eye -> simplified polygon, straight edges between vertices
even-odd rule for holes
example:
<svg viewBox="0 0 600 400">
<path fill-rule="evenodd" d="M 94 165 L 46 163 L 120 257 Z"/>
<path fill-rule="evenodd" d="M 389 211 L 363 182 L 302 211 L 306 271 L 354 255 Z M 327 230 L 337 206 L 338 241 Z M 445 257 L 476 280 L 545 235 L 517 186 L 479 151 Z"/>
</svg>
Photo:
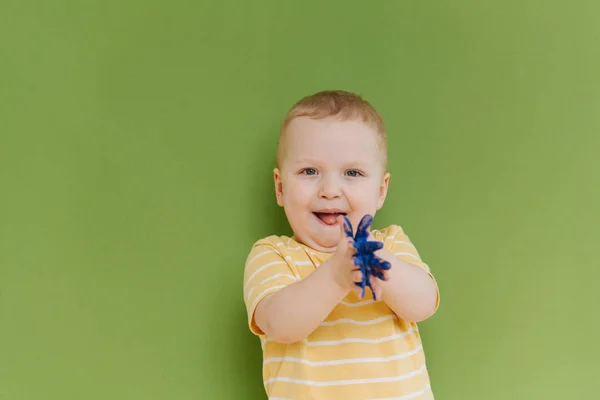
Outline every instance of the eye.
<svg viewBox="0 0 600 400">
<path fill-rule="evenodd" d="M 345 173 L 349 176 L 352 177 L 354 177 L 363 176 L 363 175 L 360 171 L 356 170 L 350 170 Z"/>
<path fill-rule="evenodd" d="M 301 171 L 300 173 L 307 175 L 315 175 L 317 173 L 316 169 L 312 168 L 306 168 L 302 170 Z"/>
</svg>

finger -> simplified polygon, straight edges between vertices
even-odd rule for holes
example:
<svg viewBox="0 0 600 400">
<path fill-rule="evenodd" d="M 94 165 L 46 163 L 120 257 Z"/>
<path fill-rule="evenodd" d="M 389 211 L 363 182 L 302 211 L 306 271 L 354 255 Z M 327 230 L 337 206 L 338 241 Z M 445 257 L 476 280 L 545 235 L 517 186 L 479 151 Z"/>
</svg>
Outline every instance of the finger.
<svg viewBox="0 0 600 400">
<path fill-rule="evenodd" d="M 365 241 L 361 243 L 360 250 L 363 253 L 373 253 L 378 250 L 380 250 L 384 246 L 382 242 L 376 241 Z"/>
<path fill-rule="evenodd" d="M 381 286 L 376 284 L 372 284 L 373 287 L 374 299 L 379 300 L 381 300 L 382 296 L 382 290 Z"/>
<path fill-rule="evenodd" d="M 371 259 L 371 264 L 374 269 L 384 270 L 388 270 L 391 268 L 391 264 L 389 262 L 377 257 L 373 257 L 372 261 Z"/>
<path fill-rule="evenodd" d="M 373 269 L 372 271 L 372 275 L 379 279 L 384 280 L 385 280 L 385 277 L 383 273 L 385 271 L 377 269 Z"/>
<path fill-rule="evenodd" d="M 379 294 L 381 293 L 383 288 L 379 279 L 371 279 L 371 287 L 373 292 Z M 380 298 L 380 296 L 377 297 Z"/>
<path fill-rule="evenodd" d="M 390 279 L 390 275 L 389 270 L 385 270 L 383 271 L 382 272 L 383 276 L 383 280 L 386 281 L 388 281 Z"/>
<path fill-rule="evenodd" d="M 343 216 L 340 215 L 338 218 L 338 222 L 341 217 L 344 232 L 347 237 L 352 238 L 354 237 L 353 228 L 350 220 L 345 215 Z"/>
<path fill-rule="evenodd" d="M 360 269 L 364 268 L 365 266 L 364 259 L 363 261 L 362 257 L 354 257 L 353 260 L 354 265 Z"/>
<path fill-rule="evenodd" d="M 347 237 L 347 247 L 350 251 L 351 249 L 351 253 L 354 254 L 357 252 L 356 244 L 354 240 L 350 237 Z"/>
<path fill-rule="evenodd" d="M 365 293 L 365 282 L 361 282 L 359 283 L 355 283 L 356 288 L 355 286 L 354 290 L 358 297 L 363 298 Z"/>
<path fill-rule="evenodd" d="M 340 228 L 340 240 L 338 241 L 342 242 L 345 238 L 346 234 L 344 226 L 344 221 L 341 215 L 338 215 L 336 219 L 336 221 Z"/>
<path fill-rule="evenodd" d="M 338 224 L 340 227 L 340 235 L 338 243 L 338 247 L 342 253 L 346 253 L 350 249 L 350 254 L 354 254 L 355 252 L 351 250 L 355 247 L 354 241 L 352 237 L 347 235 L 347 232 L 345 228 L 345 221 L 341 215 L 336 218 Z"/>
<path fill-rule="evenodd" d="M 362 282 L 363 278 L 363 276 L 362 271 L 358 270 L 354 271 L 353 271 L 351 275 L 354 282 Z"/>
<path fill-rule="evenodd" d="M 361 220 L 357 228 L 357 236 L 364 238 L 367 238 L 369 235 L 369 228 L 373 220 L 373 218 L 370 214 L 366 214 Z"/>
</svg>

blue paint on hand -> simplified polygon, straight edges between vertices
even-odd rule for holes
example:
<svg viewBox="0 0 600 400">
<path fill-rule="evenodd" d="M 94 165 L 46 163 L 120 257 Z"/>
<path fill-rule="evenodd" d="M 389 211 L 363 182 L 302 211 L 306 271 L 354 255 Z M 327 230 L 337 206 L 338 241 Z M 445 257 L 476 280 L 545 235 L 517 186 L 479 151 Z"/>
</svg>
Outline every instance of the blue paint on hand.
<svg viewBox="0 0 600 400">
<path fill-rule="evenodd" d="M 356 249 L 356 253 L 353 257 L 354 264 L 359 268 L 362 273 L 362 281 L 354 283 L 361 288 L 362 292 L 361 298 L 364 298 L 365 292 L 365 287 L 369 287 L 373 293 L 374 300 L 377 300 L 375 293 L 371 285 L 371 275 L 380 279 L 384 279 L 383 271 L 391 269 L 391 264 L 375 255 L 374 252 L 384 247 L 382 242 L 374 241 L 368 241 L 369 234 L 368 230 L 372 223 L 373 219 L 371 215 L 367 214 L 361 220 L 358 226 L 355 234 L 354 234 L 352 225 L 349 219 L 344 215 L 345 222 L 344 229 L 347 236 L 352 239 L 354 248 Z"/>
</svg>

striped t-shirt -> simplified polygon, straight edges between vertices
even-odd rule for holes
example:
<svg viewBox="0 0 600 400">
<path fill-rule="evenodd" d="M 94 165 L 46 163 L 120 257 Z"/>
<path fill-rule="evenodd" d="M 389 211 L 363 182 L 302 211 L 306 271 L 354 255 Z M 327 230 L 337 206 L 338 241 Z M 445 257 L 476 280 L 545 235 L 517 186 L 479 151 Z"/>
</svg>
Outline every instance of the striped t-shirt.
<svg viewBox="0 0 600 400">
<path fill-rule="evenodd" d="M 273 341 L 255 324 L 254 315 L 257 304 L 262 298 L 306 277 L 333 254 L 316 251 L 286 236 L 270 236 L 255 242 L 246 261 L 244 279 L 244 297 L 248 314 L 250 330 L 260 337 L 263 354 L 263 377 L 265 389 L 269 399 L 361 399 L 433 399 L 424 353 L 417 325 L 399 319 L 383 301 L 374 301 L 368 287 L 362 300 L 352 291 L 332 311 L 323 323 L 304 340 L 290 344 L 284 344 Z M 393 225 L 381 230 L 372 230 L 375 239 L 384 243 L 384 247 L 406 262 L 419 266 L 431 274 L 407 236 L 399 226 Z"/>
</svg>

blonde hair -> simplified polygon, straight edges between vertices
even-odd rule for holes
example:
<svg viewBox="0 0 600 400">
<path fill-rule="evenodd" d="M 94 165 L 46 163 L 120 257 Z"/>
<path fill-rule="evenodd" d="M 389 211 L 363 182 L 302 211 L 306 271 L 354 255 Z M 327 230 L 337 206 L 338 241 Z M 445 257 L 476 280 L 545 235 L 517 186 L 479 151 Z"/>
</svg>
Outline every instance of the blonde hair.
<svg viewBox="0 0 600 400">
<path fill-rule="evenodd" d="M 370 103 L 365 100 L 358 94 L 341 90 L 325 90 L 302 98 L 289 110 L 280 127 L 279 140 L 277 152 L 277 164 L 280 168 L 283 157 L 283 146 L 286 130 L 288 126 L 293 119 L 306 116 L 315 119 L 320 119 L 330 117 L 337 117 L 343 121 L 350 120 L 359 120 L 371 126 L 378 134 L 380 141 L 380 146 L 382 151 L 384 168 L 387 172 L 387 141 L 385 125 L 381 116 Z"/>
</svg>

